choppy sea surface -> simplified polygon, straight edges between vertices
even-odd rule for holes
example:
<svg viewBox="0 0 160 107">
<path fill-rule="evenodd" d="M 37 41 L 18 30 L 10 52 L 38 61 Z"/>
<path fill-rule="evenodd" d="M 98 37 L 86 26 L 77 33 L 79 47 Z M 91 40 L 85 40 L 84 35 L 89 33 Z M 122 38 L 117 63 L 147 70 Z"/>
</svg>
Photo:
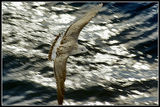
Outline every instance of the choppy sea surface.
<svg viewBox="0 0 160 107">
<path fill-rule="evenodd" d="M 65 83 L 65 90 L 64 105 L 158 105 L 159 96 L 158 85 L 158 45 L 158 8 L 159 6 L 157 2 L 104 2 L 101 10 L 85 27 L 80 34 L 78 42 L 89 50 L 88 52 L 80 55 L 70 56 L 67 62 L 67 75 Z M 2 61 L 3 65 L 2 70 L 3 74 L 2 75 L 2 105 L 57 105 L 56 86 L 53 69 L 53 63 L 47 60 L 48 52 L 51 45 L 57 34 L 63 32 L 76 20 L 83 16 L 85 12 L 93 6 L 98 4 L 100 2 L 2 2 Z"/>
</svg>

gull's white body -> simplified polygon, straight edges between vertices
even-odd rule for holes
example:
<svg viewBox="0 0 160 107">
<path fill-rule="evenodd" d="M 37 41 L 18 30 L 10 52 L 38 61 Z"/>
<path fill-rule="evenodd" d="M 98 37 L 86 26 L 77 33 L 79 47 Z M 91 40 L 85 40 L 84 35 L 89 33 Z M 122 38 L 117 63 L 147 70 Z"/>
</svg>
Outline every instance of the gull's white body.
<svg viewBox="0 0 160 107">
<path fill-rule="evenodd" d="M 63 38 L 64 34 L 60 34 L 56 42 L 55 43 L 54 48 L 53 46 L 51 59 L 52 60 L 54 61 L 56 57 L 57 47 L 58 49 Z M 70 54 L 70 55 L 74 55 L 87 52 L 88 51 L 84 46 L 80 45 L 77 45 L 79 46 L 75 49 L 73 49 L 73 50 Z"/>
<path fill-rule="evenodd" d="M 78 45 L 78 37 L 80 33 L 80 32 L 86 24 L 88 24 L 91 19 L 96 15 L 101 8 L 103 4 L 99 4 L 86 13 L 83 17 L 71 25 L 69 27 L 63 35 L 59 34 L 59 36 L 58 34 L 50 49 L 48 59 L 54 61 L 54 70 L 57 86 L 57 94 L 58 104 L 63 104 L 64 94 L 64 84 L 66 76 L 66 66 L 67 60 L 70 55 L 73 55 L 86 52 L 87 50 L 84 46 Z"/>
</svg>

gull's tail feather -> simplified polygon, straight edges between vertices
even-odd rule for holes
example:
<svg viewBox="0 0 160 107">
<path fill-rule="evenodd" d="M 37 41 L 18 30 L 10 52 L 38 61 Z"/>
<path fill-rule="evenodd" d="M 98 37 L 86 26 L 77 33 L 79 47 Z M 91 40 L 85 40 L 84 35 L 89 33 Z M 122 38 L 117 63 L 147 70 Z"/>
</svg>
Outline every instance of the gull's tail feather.
<svg viewBox="0 0 160 107">
<path fill-rule="evenodd" d="M 56 57 L 57 48 L 58 48 L 63 37 L 63 35 L 59 33 L 59 35 L 57 35 L 50 48 L 48 55 L 48 60 L 50 60 L 50 61 L 55 59 Z"/>
<path fill-rule="evenodd" d="M 52 53 L 53 55 L 52 50 L 53 50 L 55 45 L 57 41 L 60 36 L 60 33 L 59 36 L 58 34 L 52 44 L 48 53 L 48 60 L 50 60 L 51 62 L 52 58 Z"/>
</svg>

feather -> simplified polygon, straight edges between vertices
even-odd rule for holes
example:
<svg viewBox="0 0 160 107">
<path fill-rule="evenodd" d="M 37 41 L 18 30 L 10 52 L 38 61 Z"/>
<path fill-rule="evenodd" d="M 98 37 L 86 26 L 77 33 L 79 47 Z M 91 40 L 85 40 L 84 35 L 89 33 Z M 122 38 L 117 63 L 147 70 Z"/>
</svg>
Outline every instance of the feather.
<svg viewBox="0 0 160 107">
<path fill-rule="evenodd" d="M 55 59 L 56 57 L 57 49 L 60 45 L 61 39 L 62 41 L 63 36 L 64 35 L 60 34 L 58 35 L 57 35 L 50 48 L 48 55 L 48 60 L 50 60 L 50 61 Z"/>
<path fill-rule="evenodd" d="M 56 80 L 57 88 L 57 94 L 58 104 L 61 105 L 62 105 L 64 97 L 64 92 L 65 88 L 64 90 L 64 84 L 66 77 L 66 64 L 68 56 L 64 55 L 59 55 L 61 56 L 56 57 L 54 63 L 54 72 Z"/>
<path fill-rule="evenodd" d="M 71 25 L 69 27 L 66 31 L 64 35 L 64 40 L 66 41 L 72 37 L 73 38 L 74 38 L 77 42 L 78 38 L 80 32 L 86 24 L 88 24 L 91 19 L 97 14 L 103 5 L 104 4 L 100 4 L 92 8 L 81 18 L 77 21 L 75 22 Z M 64 43 L 66 42 L 63 42 L 63 39 L 62 42 Z"/>
</svg>

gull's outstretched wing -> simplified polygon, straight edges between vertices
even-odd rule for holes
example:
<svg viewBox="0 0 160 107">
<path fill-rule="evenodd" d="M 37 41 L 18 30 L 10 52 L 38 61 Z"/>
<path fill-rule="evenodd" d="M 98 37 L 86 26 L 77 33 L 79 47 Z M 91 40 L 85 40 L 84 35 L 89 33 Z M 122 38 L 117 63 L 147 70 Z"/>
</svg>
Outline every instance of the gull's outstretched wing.
<svg viewBox="0 0 160 107">
<path fill-rule="evenodd" d="M 63 44 L 64 43 L 67 41 L 69 41 L 71 37 L 73 39 L 74 38 L 77 42 L 78 38 L 80 32 L 86 24 L 88 24 L 91 19 L 97 14 L 103 5 L 104 4 L 100 4 L 94 7 L 90 10 L 81 18 L 77 21 L 71 25 L 69 27 L 66 31 L 64 35 L 64 38 L 61 43 Z"/>
<path fill-rule="evenodd" d="M 61 55 L 56 57 L 54 63 L 54 72 L 56 80 L 57 88 L 57 94 L 58 104 L 61 105 L 62 105 L 64 96 L 64 84 L 66 76 L 66 63 L 68 58 L 69 57 L 63 54 Z"/>
</svg>

